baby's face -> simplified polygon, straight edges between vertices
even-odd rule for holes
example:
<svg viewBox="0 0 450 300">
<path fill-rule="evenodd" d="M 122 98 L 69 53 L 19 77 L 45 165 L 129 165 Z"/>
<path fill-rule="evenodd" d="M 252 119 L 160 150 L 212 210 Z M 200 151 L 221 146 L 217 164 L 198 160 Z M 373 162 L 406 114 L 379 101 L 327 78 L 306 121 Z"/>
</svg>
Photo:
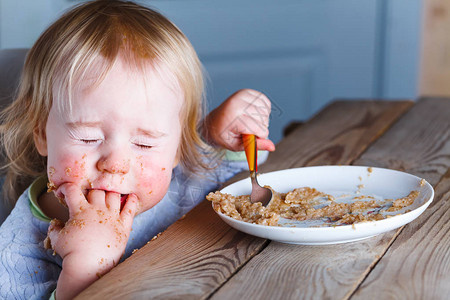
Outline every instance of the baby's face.
<svg viewBox="0 0 450 300">
<path fill-rule="evenodd" d="M 96 87 L 78 94 L 73 101 L 72 113 L 70 117 L 60 115 L 53 106 L 50 111 L 46 127 L 46 139 L 36 142 L 40 154 L 48 156 L 48 176 L 51 183 L 57 188 L 64 183 L 74 183 L 80 186 L 84 193 L 91 189 L 111 191 L 124 195 L 134 193 L 139 199 L 141 212 L 151 208 L 163 198 L 170 184 L 172 169 L 177 163 L 177 151 L 181 135 L 180 112 L 183 100 L 183 94 L 168 71 L 163 68 L 158 74 L 149 66 L 145 75 L 129 72 L 120 59 L 110 71 L 100 85 Z"/>
</svg>

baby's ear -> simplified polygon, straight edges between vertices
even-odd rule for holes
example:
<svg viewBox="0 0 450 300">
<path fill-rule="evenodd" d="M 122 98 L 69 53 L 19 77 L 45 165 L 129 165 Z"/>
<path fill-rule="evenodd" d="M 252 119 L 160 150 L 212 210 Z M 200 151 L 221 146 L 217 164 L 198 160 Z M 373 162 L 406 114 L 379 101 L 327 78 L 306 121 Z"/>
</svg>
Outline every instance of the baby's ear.
<svg viewBox="0 0 450 300">
<path fill-rule="evenodd" d="M 33 132 L 33 137 L 36 148 L 39 154 L 43 156 L 47 156 L 48 154 L 47 143 L 45 129 L 44 129 L 39 126 L 35 128 Z"/>
</svg>

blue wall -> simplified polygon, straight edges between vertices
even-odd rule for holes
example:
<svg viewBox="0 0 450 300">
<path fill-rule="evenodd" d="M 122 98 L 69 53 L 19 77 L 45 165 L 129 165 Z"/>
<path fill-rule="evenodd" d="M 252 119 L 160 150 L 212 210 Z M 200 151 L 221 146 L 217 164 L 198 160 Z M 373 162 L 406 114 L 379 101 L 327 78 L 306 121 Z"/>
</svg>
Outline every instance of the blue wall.
<svg viewBox="0 0 450 300">
<path fill-rule="evenodd" d="M 155 7 L 174 21 L 189 37 L 197 51 L 209 75 L 208 99 L 210 108 L 214 107 L 235 91 L 242 88 L 254 88 L 266 93 L 272 101 L 274 110 L 271 120 L 271 137 L 276 143 L 281 139 L 283 128 L 293 120 L 304 120 L 310 117 L 325 105 L 336 98 L 382 98 L 387 99 L 400 98 L 415 99 L 417 96 L 421 18 L 421 1 L 417 0 L 248 0 L 179 0 L 163 1 L 139 1 Z M 29 0 L 15 1 L 0 0 L 0 48 L 30 47 L 41 31 L 64 10 L 81 1 L 65 0 Z"/>
</svg>

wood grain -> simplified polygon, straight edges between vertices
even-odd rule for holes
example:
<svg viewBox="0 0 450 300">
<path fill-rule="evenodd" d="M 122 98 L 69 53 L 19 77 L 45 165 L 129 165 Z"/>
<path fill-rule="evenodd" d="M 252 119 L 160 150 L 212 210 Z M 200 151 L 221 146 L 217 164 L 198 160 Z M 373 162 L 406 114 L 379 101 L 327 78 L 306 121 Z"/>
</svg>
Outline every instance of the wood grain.
<svg viewBox="0 0 450 300">
<path fill-rule="evenodd" d="M 405 226 L 392 245 L 370 274 L 365 280 L 351 299 L 368 299 L 372 295 L 377 294 L 378 299 L 449 299 L 450 292 L 450 192 L 450 169 L 436 188 L 436 194 L 434 202 L 417 220 Z"/>
<path fill-rule="evenodd" d="M 247 263 L 244 267 L 213 295 L 210 299 L 342 299 L 359 284 L 361 279 L 367 274 L 378 256 L 382 255 L 386 247 L 395 237 L 395 231 L 390 233 L 359 242 L 333 245 L 317 246 L 291 245 L 272 242 L 257 256 Z"/>
<path fill-rule="evenodd" d="M 370 150 L 362 155 L 355 163 L 359 165 L 367 165 L 390 168 L 408 172 L 424 178 L 434 186 L 446 172 L 450 164 L 450 99 L 440 98 L 425 98 L 420 101 L 401 119 L 395 124 L 391 130 L 373 144 Z"/>
<path fill-rule="evenodd" d="M 213 211 L 209 203 L 203 202 L 186 216 L 186 218 L 177 222 L 170 227 L 157 239 L 148 244 L 79 295 L 79 299 L 85 298 L 94 299 L 185 299 L 196 299 L 208 297 L 225 282 L 249 260 L 267 245 L 268 241 L 237 232 L 221 221 Z M 386 102 L 364 101 L 348 103 L 342 101 L 331 105 L 309 122 L 302 126 L 277 146 L 277 152 L 270 156 L 266 164 L 262 166 L 266 171 L 306 165 L 323 164 L 349 163 L 357 157 L 411 106 L 412 102 Z M 353 246 L 349 246 L 350 253 Z"/>
<path fill-rule="evenodd" d="M 259 299 L 347 299 L 365 278 L 382 257 L 401 230 L 400 229 L 357 243 L 339 245 L 310 247 L 304 246 L 289 246 L 272 242 L 256 257 L 248 263 L 225 285 L 214 294 L 212 299 L 254 298 Z M 420 102 L 404 116 L 384 135 L 371 146 L 356 163 L 363 165 L 374 165 L 398 169 L 401 165 L 403 170 L 414 173 L 429 180 L 432 184 L 436 184 L 450 166 L 449 156 L 450 152 L 448 117 L 450 110 L 450 102 L 444 100 L 428 99 Z M 374 288 L 370 285 L 370 292 L 364 293 L 361 298 L 370 299 L 386 286 L 395 281 L 395 274 L 389 277 Z M 242 282 L 252 277 L 252 284 L 242 288 Z M 388 275 L 382 272 L 381 278 Z M 415 221 L 416 226 L 421 221 Z"/>
<path fill-rule="evenodd" d="M 268 161 L 260 168 L 262 172 L 297 167 L 329 164 L 332 165 L 349 163 L 360 155 L 379 137 L 403 114 L 414 104 L 410 101 L 387 102 L 379 101 L 336 101 L 331 104 L 320 113 L 280 142 L 277 146 L 277 155 L 269 155 Z"/>
<path fill-rule="evenodd" d="M 363 163 L 374 160 L 381 164 L 388 164 L 415 174 L 424 178 L 436 186 L 436 196 L 433 204 L 415 221 L 405 226 L 387 253 L 366 279 L 352 299 L 365 299 L 376 291 L 379 298 L 401 299 L 449 299 L 450 287 L 448 283 L 450 279 L 450 222 L 450 170 L 450 119 L 450 101 L 446 99 L 424 99 L 418 103 L 406 118 L 399 121 L 394 128 L 379 140 L 373 147 L 375 155 L 364 154 L 359 161 Z M 400 138 L 404 133 L 409 133 L 407 138 Z M 386 148 L 389 143 L 393 146 Z M 438 180 L 442 181 L 437 185 Z"/>
</svg>

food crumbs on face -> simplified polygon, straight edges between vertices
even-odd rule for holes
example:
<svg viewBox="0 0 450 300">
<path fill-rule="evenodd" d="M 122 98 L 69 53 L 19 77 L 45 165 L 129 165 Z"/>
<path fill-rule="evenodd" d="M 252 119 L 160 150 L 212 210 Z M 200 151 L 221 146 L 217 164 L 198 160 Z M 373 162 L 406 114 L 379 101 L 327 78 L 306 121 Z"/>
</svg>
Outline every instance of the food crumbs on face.
<svg viewBox="0 0 450 300">
<path fill-rule="evenodd" d="M 65 172 L 66 176 L 70 176 L 70 175 L 72 171 L 73 170 L 69 167 L 68 166 L 65 170 Z"/>
<path fill-rule="evenodd" d="M 286 193 L 279 193 L 273 190 L 270 186 L 265 186 L 272 190 L 273 194 L 273 198 L 266 207 L 262 206 L 260 202 L 254 203 L 250 203 L 250 195 L 235 196 L 219 192 L 211 192 L 205 198 L 213 203 L 213 207 L 216 211 L 224 214 L 234 219 L 256 224 L 274 226 L 278 226 L 278 222 L 281 217 L 285 219 L 298 221 L 315 220 L 325 220 L 325 226 L 333 226 L 348 225 L 361 222 L 374 221 L 385 219 L 390 217 L 390 215 L 384 215 L 383 212 L 397 211 L 414 203 L 419 194 L 418 191 L 412 191 L 408 196 L 394 200 L 390 199 L 377 201 L 373 196 L 367 195 L 358 196 L 351 198 L 349 203 L 340 202 L 336 202 L 333 196 L 308 187 L 298 188 Z M 359 189 L 364 187 L 362 184 L 358 186 Z"/>
<path fill-rule="evenodd" d="M 55 173 L 56 171 L 54 167 L 50 167 L 48 171 L 49 177 L 52 177 Z"/>
<path fill-rule="evenodd" d="M 47 184 L 47 192 L 49 193 L 56 190 L 56 185 L 51 181 L 50 180 Z"/>
<path fill-rule="evenodd" d="M 162 171 L 165 171 L 166 169 L 167 168 L 162 168 Z"/>
<path fill-rule="evenodd" d="M 107 247 L 110 248 L 110 245 L 108 243 Z"/>
</svg>

